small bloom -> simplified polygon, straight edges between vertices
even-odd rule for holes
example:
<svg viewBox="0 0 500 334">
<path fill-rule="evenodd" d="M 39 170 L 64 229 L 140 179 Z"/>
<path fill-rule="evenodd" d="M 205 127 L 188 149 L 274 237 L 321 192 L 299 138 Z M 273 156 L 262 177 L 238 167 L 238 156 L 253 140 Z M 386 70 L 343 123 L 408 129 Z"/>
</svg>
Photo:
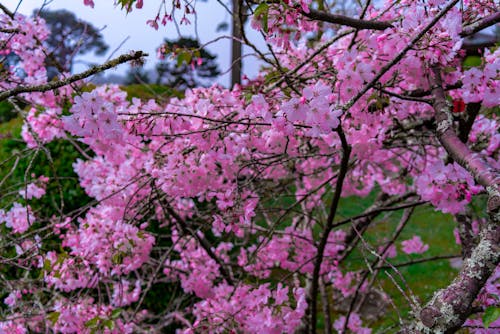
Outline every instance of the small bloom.
<svg viewBox="0 0 500 334">
<path fill-rule="evenodd" d="M 407 254 L 421 254 L 427 251 L 429 247 L 427 244 L 424 244 L 419 236 L 415 236 L 411 239 L 407 240 L 401 242 L 403 252 Z"/>
</svg>

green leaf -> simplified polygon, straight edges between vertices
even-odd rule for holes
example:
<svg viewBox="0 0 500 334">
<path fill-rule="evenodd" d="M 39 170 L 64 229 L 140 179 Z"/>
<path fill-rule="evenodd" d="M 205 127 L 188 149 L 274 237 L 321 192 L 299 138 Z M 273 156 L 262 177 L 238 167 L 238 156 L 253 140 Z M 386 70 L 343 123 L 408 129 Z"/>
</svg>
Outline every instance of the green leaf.
<svg viewBox="0 0 500 334">
<path fill-rule="evenodd" d="M 257 18 L 265 12 L 267 12 L 269 9 L 269 5 L 267 3 L 263 2 L 264 3 L 260 3 L 256 8 L 254 12 L 254 14 Z"/>
<path fill-rule="evenodd" d="M 376 93 L 372 93 L 368 98 L 367 101 L 368 103 L 366 104 L 368 104 L 373 100 L 377 100 L 379 96 L 379 94 L 375 92 Z"/>
<path fill-rule="evenodd" d="M 62 276 L 60 271 L 58 270 L 56 270 L 53 274 L 54 277 L 57 278 L 61 278 L 61 276 Z"/>
<path fill-rule="evenodd" d="M 114 329 L 114 321 L 109 319 L 107 321 L 106 319 L 103 323 L 104 326 L 109 329 L 112 330 Z"/>
<path fill-rule="evenodd" d="M 259 4 L 256 9 L 255 8 L 254 14 L 257 19 L 261 19 L 263 24 L 263 28 L 264 32 L 268 33 L 268 18 L 269 6 L 267 3 L 263 2 L 264 3 Z"/>
<path fill-rule="evenodd" d="M 124 254 L 121 252 L 117 253 L 116 253 L 112 256 L 112 260 L 111 258 L 113 264 L 118 265 L 123 263 Z"/>
<path fill-rule="evenodd" d="M 467 56 L 463 62 L 463 66 L 466 68 L 476 67 L 481 66 L 482 62 L 482 58 L 478 56 Z"/>
<path fill-rule="evenodd" d="M 136 1 L 134 0 L 118 0 L 118 4 L 120 4 L 122 9 L 125 8 L 129 8 L 129 6 L 133 4 Z"/>
<path fill-rule="evenodd" d="M 187 64 L 191 63 L 192 58 L 192 54 L 189 52 L 184 51 L 184 52 L 179 53 L 178 57 L 177 58 L 177 66 L 180 67 L 184 62 Z"/>
<path fill-rule="evenodd" d="M 51 269 L 51 261 L 47 259 L 45 259 L 43 263 L 43 269 L 46 271 L 50 271 Z"/>
<path fill-rule="evenodd" d="M 120 315 L 122 311 L 122 309 L 115 309 L 112 311 L 111 318 L 113 319 L 117 319 Z"/>
<path fill-rule="evenodd" d="M 100 320 L 101 320 L 100 317 L 97 316 L 91 319 L 86 322 L 85 323 L 85 327 L 88 328 L 96 328 Z"/>
<path fill-rule="evenodd" d="M 484 327 L 488 328 L 490 324 L 497 320 L 500 316 L 500 307 L 490 306 L 485 311 L 482 318 Z"/>
<path fill-rule="evenodd" d="M 55 324 L 58 320 L 60 316 L 60 312 L 52 312 L 47 315 L 47 319 L 51 321 L 52 325 L 56 325 Z"/>
</svg>

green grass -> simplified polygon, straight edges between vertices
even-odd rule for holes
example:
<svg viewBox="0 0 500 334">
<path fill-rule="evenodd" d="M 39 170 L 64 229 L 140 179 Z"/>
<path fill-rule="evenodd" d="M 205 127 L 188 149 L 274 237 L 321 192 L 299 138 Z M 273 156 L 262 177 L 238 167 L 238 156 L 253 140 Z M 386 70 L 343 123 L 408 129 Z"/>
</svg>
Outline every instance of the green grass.
<svg viewBox="0 0 500 334">
<path fill-rule="evenodd" d="M 132 98 L 139 98 L 142 100 L 147 100 L 151 99 L 160 100 L 167 100 L 173 97 L 183 98 L 183 94 L 180 92 L 167 86 L 162 85 L 150 84 L 144 85 L 136 84 L 132 84 L 134 85 L 122 86 L 119 88 L 127 93 L 127 99 L 132 101 Z"/>
<path fill-rule="evenodd" d="M 414 213 L 395 243 L 399 254 L 395 258 L 389 259 L 390 263 L 395 265 L 419 259 L 443 255 L 460 254 L 460 247 L 456 245 L 453 233 L 455 226 L 452 216 L 435 211 L 431 206 L 426 205 L 415 209 Z M 457 273 L 456 269 L 452 268 L 448 259 L 442 259 L 398 268 L 409 289 L 415 294 L 422 304 L 428 301 L 436 290 L 448 285 Z M 392 236 L 402 214 L 400 211 L 386 215 L 382 214 L 368 229 L 364 234 L 366 242 L 376 250 L 377 246 L 383 244 L 384 240 L 389 240 Z M 404 317 L 410 312 L 409 304 L 406 299 L 399 291 L 387 274 L 391 274 L 404 290 L 408 290 L 394 270 L 382 270 L 377 277 L 378 287 L 391 297 L 400 314 Z M 375 196 L 371 195 L 366 198 L 346 198 L 341 201 L 339 211 L 340 216 L 350 216 L 360 213 L 372 203 Z M 415 235 L 420 236 L 424 243 L 430 246 L 428 251 L 423 254 L 417 254 L 407 255 L 401 251 L 400 242 L 411 238 Z M 346 264 L 351 270 L 367 268 L 364 256 L 372 261 L 376 258 L 364 249 L 361 243 L 356 250 L 347 258 Z M 375 331 L 390 328 L 398 323 L 398 314 L 390 305 L 382 318 L 370 324 Z"/>
</svg>

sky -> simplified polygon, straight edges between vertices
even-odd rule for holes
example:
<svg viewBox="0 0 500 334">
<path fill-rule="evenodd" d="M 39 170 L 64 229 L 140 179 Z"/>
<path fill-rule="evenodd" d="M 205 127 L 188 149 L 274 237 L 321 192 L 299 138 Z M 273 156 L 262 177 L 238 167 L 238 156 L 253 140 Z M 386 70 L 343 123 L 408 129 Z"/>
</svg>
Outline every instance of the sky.
<svg viewBox="0 0 500 334">
<path fill-rule="evenodd" d="M 78 72 L 86 69 L 89 64 L 82 61 L 89 61 L 94 63 L 103 62 L 114 52 L 112 58 L 133 50 L 141 50 L 149 53 L 145 66 L 151 69 L 157 60 L 156 55 L 156 49 L 165 38 L 174 39 L 180 37 L 174 23 L 169 23 L 165 26 L 160 25 L 158 32 L 147 25 L 146 21 L 155 17 L 158 11 L 161 0 L 146 0 L 142 9 L 128 14 L 119 7 L 114 7 L 114 0 L 94 0 L 95 5 L 94 9 L 83 5 L 83 0 L 2 0 L 2 4 L 13 11 L 18 7 L 18 12 L 30 16 L 34 9 L 40 8 L 45 2 L 50 10 L 66 9 L 75 13 L 77 17 L 89 22 L 97 28 L 102 30 L 102 34 L 106 43 L 110 46 L 107 54 L 102 57 L 98 57 L 87 55 L 78 58 L 79 62 L 75 64 L 74 71 Z M 194 0 L 193 3 L 198 14 L 196 20 L 192 20 L 191 25 L 185 25 L 179 26 L 181 33 L 184 37 L 198 37 L 202 45 L 224 35 L 228 36 L 231 31 L 217 32 L 218 23 L 225 22 L 229 23 L 230 15 L 217 1 L 213 0 L 204 1 Z M 207 50 L 216 55 L 220 70 L 224 73 L 217 81 L 227 87 L 230 82 L 230 39 L 222 38 L 207 46 Z M 260 64 L 254 57 L 249 56 L 244 58 L 243 72 L 252 78 L 258 71 Z M 259 34 L 248 27 L 249 39 L 262 49 L 265 45 Z M 118 68 L 107 72 L 122 75 L 128 70 L 128 65 L 122 65 Z M 244 47 L 243 53 L 247 54 L 251 52 L 249 48 Z"/>
</svg>

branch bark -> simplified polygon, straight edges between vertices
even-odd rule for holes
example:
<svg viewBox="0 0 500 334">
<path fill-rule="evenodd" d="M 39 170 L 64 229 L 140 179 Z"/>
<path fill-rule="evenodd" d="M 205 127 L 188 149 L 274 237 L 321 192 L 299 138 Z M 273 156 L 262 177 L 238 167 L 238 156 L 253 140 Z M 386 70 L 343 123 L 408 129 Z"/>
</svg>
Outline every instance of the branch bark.
<svg viewBox="0 0 500 334">
<path fill-rule="evenodd" d="M 19 33 L 20 31 L 19 29 L 15 28 L 0 28 L 0 33 Z"/>
<path fill-rule="evenodd" d="M 382 21 L 375 21 L 359 19 L 354 18 L 342 15 L 334 14 L 326 12 L 313 9 L 309 9 L 309 13 L 302 11 L 303 15 L 313 20 L 348 26 L 355 28 L 359 30 L 369 29 L 374 30 L 383 30 L 393 27 L 391 23 Z"/>
<path fill-rule="evenodd" d="M 5 6 L 1 3 L 0 4 L 0 10 L 1 10 L 8 16 L 12 19 L 14 19 L 14 13 L 11 11 Z"/>
<path fill-rule="evenodd" d="M 242 19 L 240 15 L 242 12 L 242 0 L 232 0 L 232 22 L 231 59 L 231 88 L 236 84 L 241 84 L 242 62 L 242 42 L 241 44 L 243 24 Z"/>
<path fill-rule="evenodd" d="M 71 76 L 63 80 L 53 81 L 42 85 L 24 86 L 18 86 L 18 87 L 0 92 L 0 101 L 2 101 L 9 98 L 23 93 L 36 92 L 43 92 L 56 89 L 89 77 L 93 75 L 114 67 L 118 65 L 129 61 L 138 60 L 149 55 L 140 51 L 136 51 L 129 54 L 124 54 L 101 65 L 92 67 L 86 71 Z"/>
<path fill-rule="evenodd" d="M 328 217 L 321 238 L 319 245 L 317 247 L 317 253 L 314 265 L 312 280 L 308 298 L 308 309 L 310 312 L 311 323 L 310 324 L 310 334 L 316 334 L 317 309 L 317 299 L 319 286 L 320 272 L 324 254 L 329 235 L 334 225 L 334 220 L 337 212 L 338 206 L 341 196 L 344 180 L 348 170 L 351 150 L 351 146 L 349 145 L 341 127 L 339 127 L 337 131 L 342 143 L 343 153 L 339 173 L 336 184 L 334 196 L 331 203 Z"/>
<path fill-rule="evenodd" d="M 420 320 L 416 325 L 415 331 L 421 332 L 444 333 L 452 333 L 460 328 L 472 311 L 472 304 L 479 292 L 495 269 L 500 259 L 500 228 L 496 225 L 491 225 L 483 231 L 481 240 L 477 246 L 473 251 L 471 257 L 465 260 L 463 267 L 458 275 L 448 287 L 437 292 L 429 303 L 420 311 Z"/>
<path fill-rule="evenodd" d="M 496 12 L 496 13 L 490 15 L 484 18 L 473 24 L 467 26 L 463 28 L 462 32 L 459 34 L 463 37 L 464 37 L 472 35 L 477 32 L 495 24 L 499 22 L 500 22 L 500 12 Z"/>
<path fill-rule="evenodd" d="M 449 286 L 435 293 L 431 301 L 421 310 L 418 321 L 414 325 L 411 331 L 416 333 L 425 332 L 453 333 L 460 328 L 472 311 L 472 304 L 480 291 L 497 266 L 500 260 L 500 219 L 499 215 L 500 199 L 499 187 L 500 177 L 499 172 L 490 167 L 479 155 L 472 152 L 458 137 L 453 128 L 453 119 L 444 93 L 440 70 L 438 67 L 433 67 L 432 90 L 435 100 L 434 107 L 436 114 L 437 129 L 435 134 L 452 159 L 466 169 L 474 176 L 475 180 L 486 188 L 489 195 L 487 209 L 490 218 L 488 224 L 482 232 L 480 241 L 465 261 L 461 271 Z"/>
<path fill-rule="evenodd" d="M 464 168 L 470 172 L 478 183 L 485 187 L 489 195 L 487 210 L 494 220 L 499 221 L 500 217 L 498 217 L 500 205 L 500 173 L 488 164 L 481 155 L 471 151 L 467 145 L 462 142 L 453 129 L 453 118 L 444 93 L 440 69 L 436 67 L 432 69 L 434 76 L 432 84 L 432 93 L 434 97 L 434 108 L 436 115 L 436 134 L 439 140 L 451 158 Z"/>
</svg>

